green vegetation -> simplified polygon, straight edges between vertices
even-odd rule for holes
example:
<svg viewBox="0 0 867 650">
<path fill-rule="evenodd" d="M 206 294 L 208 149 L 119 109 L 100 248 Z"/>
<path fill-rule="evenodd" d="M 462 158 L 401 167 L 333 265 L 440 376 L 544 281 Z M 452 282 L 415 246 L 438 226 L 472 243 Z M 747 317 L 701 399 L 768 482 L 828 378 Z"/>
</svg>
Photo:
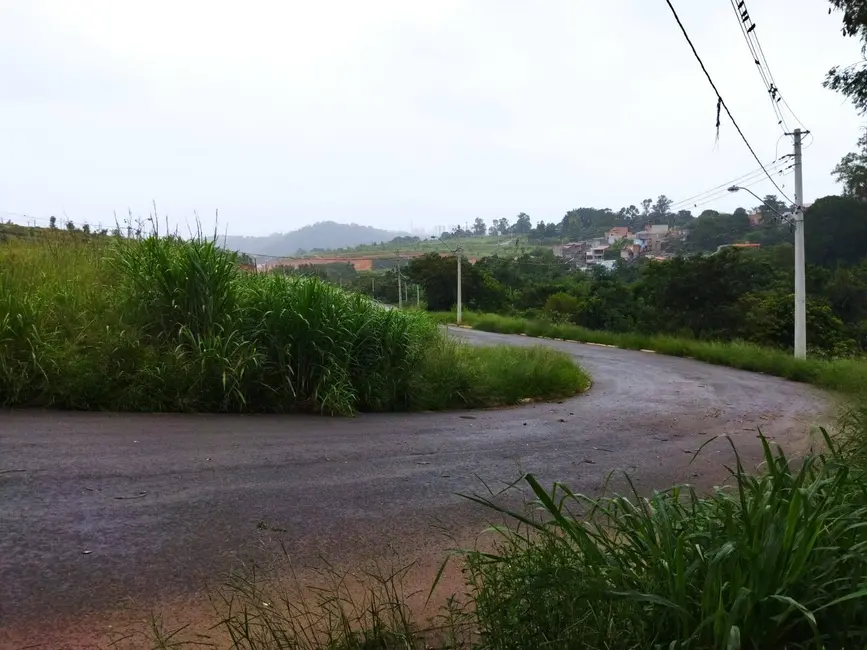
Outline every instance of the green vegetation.
<svg viewBox="0 0 867 650">
<path fill-rule="evenodd" d="M 724 249 L 717 253 L 680 256 L 666 260 L 619 266 L 610 272 L 598 267 L 587 271 L 576 271 L 550 253 L 525 254 L 514 258 L 486 257 L 462 272 L 464 308 L 535 320 L 545 320 L 620 334 L 659 335 L 708 341 L 741 341 L 785 350 L 791 348 L 793 337 L 793 250 L 786 245 L 758 250 Z M 839 263 L 824 258 L 818 249 L 812 257 L 816 262 L 807 268 L 807 329 L 811 356 L 853 356 L 867 349 L 867 260 L 844 255 L 854 238 L 840 234 L 822 239 L 837 252 Z M 405 277 L 423 287 L 428 309 L 435 311 L 451 310 L 456 302 L 456 260 L 429 255 L 410 262 Z M 834 213 L 837 202 L 855 203 L 850 199 L 826 198 L 815 214 Z M 859 205 L 857 215 L 865 209 Z"/>
<path fill-rule="evenodd" d="M 427 314 L 386 310 L 365 298 L 314 279 L 248 273 L 240 268 L 237 256 L 204 239 L 151 238 L 53 239 L 12 241 L 0 247 L 0 405 L 136 411 L 316 412 L 348 414 L 360 411 L 458 408 L 512 404 L 523 398 L 560 397 L 586 388 L 588 379 L 567 357 L 544 350 L 503 351 L 470 348 L 445 339 Z"/>
<path fill-rule="evenodd" d="M 691 358 L 713 364 L 773 375 L 800 382 L 810 383 L 820 387 L 854 396 L 861 396 L 867 388 L 867 362 L 860 359 L 834 359 L 812 358 L 798 360 L 785 351 L 743 342 L 704 341 L 672 336 L 613 332 L 593 330 L 570 324 L 464 311 L 462 315 L 462 322 L 478 330 L 508 334 L 525 334 L 532 337 L 543 337 L 611 346 L 635 350 L 649 350 L 672 356 Z M 455 313 L 446 312 L 433 315 L 441 324 L 455 323 Z"/>
<path fill-rule="evenodd" d="M 731 650 L 743 648 L 861 648 L 867 644 L 867 547 L 863 531 L 867 505 L 867 475 L 828 440 L 829 452 L 794 463 L 765 443 L 766 473 L 754 478 L 737 464 L 730 486 L 703 498 L 686 485 L 644 498 L 637 493 L 594 500 L 557 484 L 548 492 L 531 476 L 525 477 L 537 498 L 538 518 L 508 511 L 484 499 L 476 499 L 518 524 L 501 530 L 501 540 L 493 553 L 469 553 L 467 567 L 481 647 L 495 649 L 665 648 Z"/>
</svg>

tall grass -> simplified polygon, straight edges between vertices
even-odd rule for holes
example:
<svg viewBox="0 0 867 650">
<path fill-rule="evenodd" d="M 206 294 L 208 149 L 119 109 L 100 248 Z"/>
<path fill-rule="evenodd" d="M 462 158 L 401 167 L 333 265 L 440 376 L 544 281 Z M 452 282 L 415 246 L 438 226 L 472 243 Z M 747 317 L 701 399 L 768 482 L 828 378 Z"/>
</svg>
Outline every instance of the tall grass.
<svg viewBox="0 0 867 650">
<path fill-rule="evenodd" d="M 518 522 L 501 530 L 501 538 L 494 553 L 470 553 L 466 562 L 483 647 L 499 650 L 540 647 L 555 649 L 608 648 L 661 648 L 724 650 L 790 648 L 864 648 L 867 642 L 867 476 L 841 455 L 828 439 L 829 452 L 794 464 L 764 441 L 766 473 L 751 477 L 738 463 L 730 486 L 704 498 L 685 485 L 644 498 L 638 494 L 595 499 L 573 493 L 561 483 L 548 492 L 531 475 L 525 478 L 536 495 L 539 517 L 508 511 L 483 498 L 474 499 Z"/>
<path fill-rule="evenodd" d="M 593 330 L 569 324 L 463 311 L 462 322 L 477 330 L 509 334 L 524 334 L 534 337 L 543 337 L 606 345 L 635 350 L 650 350 L 667 355 L 692 358 L 709 363 L 769 374 L 800 382 L 810 383 L 823 388 L 859 396 L 867 392 L 867 362 L 857 359 L 832 359 L 810 358 L 801 361 L 785 351 L 742 342 L 717 342 L 635 333 L 621 333 Z M 439 313 L 432 316 L 440 323 L 454 323 L 454 314 Z"/>
<path fill-rule="evenodd" d="M 520 353 L 525 369 L 514 368 L 505 355 L 447 344 L 433 321 L 423 313 L 393 311 L 315 279 L 252 274 L 241 270 L 234 254 L 218 247 L 213 240 L 153 236 L 142 239 L 103 238 L 59 243 L 53 240 L 11 242 L 0 246 L 0 406 L 31 406 L 132 411 L 312 412 L 350 414 L 355 412 L 509 404 L 525 397 L 559 397 L 586 388 L 587 378 L 569 359 L 540 352 Z M 511 367 L 509 378 L 526 395 L 485 380 L 480 371 L 494 366 Z M 550 372 L 553 378 L 543 383 L 530 384 L 526 379 Z"/>
</svg>

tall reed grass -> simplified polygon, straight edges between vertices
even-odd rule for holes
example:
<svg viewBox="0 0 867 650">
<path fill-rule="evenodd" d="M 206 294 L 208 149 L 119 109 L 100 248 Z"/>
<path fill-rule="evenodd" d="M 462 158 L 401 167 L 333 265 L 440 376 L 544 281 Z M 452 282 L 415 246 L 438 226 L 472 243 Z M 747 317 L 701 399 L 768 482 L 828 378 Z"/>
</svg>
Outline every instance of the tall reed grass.
<svg viewBox="0 0 867 650">
<path fill-rule="evenodd" d="M 587 387 L 587 376 L 566 357 L 543 351 L 515 351 L 509 354 L 470 349 L 444 339 L 433 320 L 423 314 L 386 310 L 367 299 L 313 279 L 249 273 L 241 269 L 234 254 L 201 237 L 190 241 L 156 235 L 140 239 L 104 238 L 81 240 L 12 241 L 0 246 L 0 405 L 7 407 L 34 406 L 129 411 L 318 412 L 336 414 L 372 411 L 489 406 L 513 403 L 524 397 L 551 398 L 572 394 Z M 486 379 L 489 374 L 510 378 L 511 386 Z M 551 376 L 547 382 L 531 384 L 529 376 Z"/>
</svg>

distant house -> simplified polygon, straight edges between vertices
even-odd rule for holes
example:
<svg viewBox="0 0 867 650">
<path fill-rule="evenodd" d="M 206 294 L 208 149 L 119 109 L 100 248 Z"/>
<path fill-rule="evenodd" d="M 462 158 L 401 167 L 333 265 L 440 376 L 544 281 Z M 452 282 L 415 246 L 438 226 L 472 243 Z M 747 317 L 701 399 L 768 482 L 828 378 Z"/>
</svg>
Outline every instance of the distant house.
<svg viewBox="0 0 867 650">
<path fill-rule="evenodd" d="M 642 253 L 642 245 L 634 243 L 632 244 L 628 244 L 621 249 L 620 255 L 622 260 L 629 262 L 635 261 Z"/>
<path fill-rule="evenodd" d="M 597 245 L 588 250 L 586 253 L 585 259 L 587 264 L 595 264 L 603 262 L 605 252 L 609 247 L 609 245 Z"/>
<path fill-rule="evenodd" d="M 662 251 L 662 244 L 663 236 L 658 232 L 653 232 L 647 230 L 635 233 L 634 245 L 639 246 L 642 254 L 659 253 Z"/>
<path fill-rule="evenodd" d="M 763 216 L 760 210 L 756 209 L 747 214 L 751 226 L 754 227 L 759 226 L 763 220 Z"/>
<path fill-rule="evenodd" d="M 647 224 L 644 231 L 652 234 L 661 236 L 665 236 L 669 234 L 670 227 L 666 224 Z"/>
<path fill-rule="evenodd" d="M 609 244 L 613 244 L 618 241 L 628 238 L 632 236 L 628 227 L 624 226 L 620 227 L 614 227 L 605 233 L 605 238 Z"/>
<path fill-rule="evenodd" d="M 571 242 L 561 245 L 552 247 L 554 255 L 562 258 L 566 261 L 574 265 L 583 265 L 585 262 L 585 253 L 588 247 L 588 242 Z"/>
<path fill-rule="evenodd" d="M 581 269 L 586 271 L 590 269 L 594 266 L 598 266 L 610 270 L 614 269 L 617 261 L 615 260 L 601 260 L 587 265 Z"/>
</svg>

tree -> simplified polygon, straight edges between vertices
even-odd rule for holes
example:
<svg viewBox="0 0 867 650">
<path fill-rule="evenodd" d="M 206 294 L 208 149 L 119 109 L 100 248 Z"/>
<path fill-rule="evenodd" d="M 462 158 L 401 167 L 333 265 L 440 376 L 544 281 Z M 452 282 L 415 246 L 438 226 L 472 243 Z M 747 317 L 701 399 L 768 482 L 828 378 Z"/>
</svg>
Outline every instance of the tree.
<svg viewBox="0 0 867 650">
<path fill-rule="evenodd" d="M 613 212 L 609 209 L 583 208 L 568 211 L 562 221 L 562 232 L 571 239 L 580 239 L 601 236 L 604 232 L 614 226 L 618 220 L 618 214 Z"/>
<path fill-rule="evenodd" d="M 867 204 L 851 197 L 829 196 L 816 201 L 805 213 L 805 254 L 807 263 L 831 268 L 839 264 L 857 264 L 865 255 L 863 243 L 867 240 Z"/>
<path fill-rule="evenodd" d="M 662 221 L 666 221 L 668 217 L 670 208 L 673 202 L 666 195 L 662 194 L 658 198 L 655 204 L 653 204 L 651 214 L 650 216 L 655 219 Z"/>
<path fill-rule="evenodd" d="M 780 214 L 783 214 L 788 211 L 787 205 L 776 196 L 769 194 L 762 199 L 762 204 L 756 208 L 762 216 L 763 222 L 774 222 L 780 218 Z"/>
<path fill-rule="evenodd" d="M 498 233 L 501 235 L 505 235 L 509 234 L 510 228 L 510 224 L 508 219 L 504 217 L 500 219 L 496 222 Z"/>
<path fill-rule="evenodd" d="M 546 224 L 545 231 L 545 238 L 554 238 L 558 237 L 561 233 L 560 228 L 560 224 L 555 222 L 551 222 Z"/>
<path fill-rule="evenodd" d="M 679 210 L 674 216 L 672 225 L 675 227 L 688 227 L 694 222 L 694 218 L 690 210 Z"/>
<path fill-rule="evenodd" d="M 477 236 L 484 236 L 486 232 L 486 225 L 483 219 L 477 217 L 474 222 L 473 227 L 473 234 Z"/>
<path fill-rule="evenodd" d="M 491 236 L 496 236 L 498 233 L 498 227 L 495 225 L 491 225 L 488 230 L 488 234 Z"/>
<path fill-rule="evenodd" d="M 713 210 L 705 210 L 690 226 L 689 238 L 687 242 L 687 248 L 694 252 L 704 251 L 709 252 L 715 251 L 719 246 L 741 241 L 750 229 L 750 222 L 744 210 L 742 214 L 722 214 Z"/>
<path fill-rule="evenodd" d="M 74 223 L 70 220 L 68 220 L 65 225 L 67 231 L 71 232 L 76 230 Z"/>
<path fill-rule="evenodd" d="M 627 207 L 623 207 L 617 212 L 616 217 L 617 225 L 620 225 L 630 227 L 635 223 L 640 215 L 639 211 L 633 204 Z"/>
<path fill-rule="evenodd" d="M 51 229 L 55 229 L 57 228 L 56 223 L 56 218 L 55 216 L 51 216 L 49 220 L 50 228 Z"/>
<path fill-rule="evenodd" d="M 437 253 L 430 253 L 414 259 L 406 266 L 406 275 L 411 281 L 423 287 L 427 300 L 429 310 L 436 311 L 450 310 L 457 302 L 457 262 L 455 257 L 442 257 Z M 462 280 L 463 298 L 467 307 L 488 311 L 493 311 L 503 308 L 507 294 L 501 284 L 481 267 L 471 264 L 464 258 L 462 264 Z"/>
<path fill-rule="evenodd" d="M 90 234 L 90 228 L 89 224 L 85 223 L 82 227 L 82 232 L 86 234 Z"/>
<path fill-rule="evenodd" d="M 863 113 L 867 112 L 867 59 L 843 68 L 836 66 L 829 71 L 823 85 L 848 97 L 859 112 Z M 842 32 L 844 36 L 857 38 L 862 44 L 862 58 L 867 52 L 867 0 L 830 0 L 831 8 L 843 12 L 843 25 Z"/>
<path fill-rule="evenodd" d="M 642 217 L 646 218 L 649 217 L 651 208 L 653 201 L 650 197 L 641 201 L 642 211 Z"/>
<path fill-rule="evenodd" d="M 867 131 L 859 139 L 857 143 L 860 151 L 846 154 L 834 169 L 832 173 L 843 187 L 843 191 L 845 195 L 854 197 L 862 200 L 867 199 Z"/>
<path fill-rule="evenodd" d="M 736 336 L 743 322 L 744 315 L 740 300 L 745 293 L 763 291 L 775 274 L 767 262 L 734 249 L 725 249 L 716 254 L 674 258 L 663 262 L 650 262 L 643 269 L 639 292 L 648 308 L 644 322 L 655 331 L 676 333 L 687 332 L 697 337 L 728 338 Z"/>
<path fill-rule="evenodd" d="M 514 229 L 517 234 L 524 234 L 529 233 L 532 228 L 532 224 L 529 215 L 521 212 L 517 217 Z"/>
</svg>

